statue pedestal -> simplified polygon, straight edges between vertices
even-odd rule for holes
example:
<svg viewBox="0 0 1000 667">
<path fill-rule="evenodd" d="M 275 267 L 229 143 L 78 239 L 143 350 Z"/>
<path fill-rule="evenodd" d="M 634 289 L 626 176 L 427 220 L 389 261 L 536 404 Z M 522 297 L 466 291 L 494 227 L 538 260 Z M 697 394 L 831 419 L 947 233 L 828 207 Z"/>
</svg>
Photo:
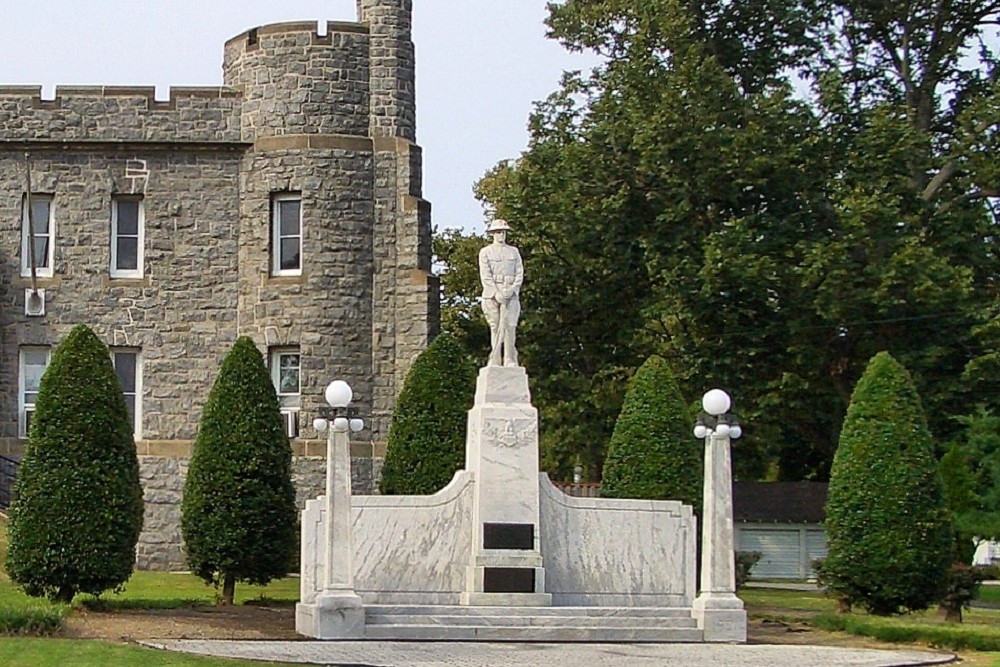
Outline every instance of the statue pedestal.
<svg viewBox="0 0 1000 667">
<path fill-rule="evenodd" d="M 474 537 L 465 590 L 460 598 L 463 605 L 544 606 L 551 604 L 551 595 L 545 594 L 544 569 L 540 549 L 538 472 L 539 468 L 537 410 L 531 405 L 526 371 L 520 367 L 487 366 L 481 369 L 478 377 L 474 407 L 469 411 L 465 469 L 473 474 L 475 481 L 473 512 Z"/>
</svg>

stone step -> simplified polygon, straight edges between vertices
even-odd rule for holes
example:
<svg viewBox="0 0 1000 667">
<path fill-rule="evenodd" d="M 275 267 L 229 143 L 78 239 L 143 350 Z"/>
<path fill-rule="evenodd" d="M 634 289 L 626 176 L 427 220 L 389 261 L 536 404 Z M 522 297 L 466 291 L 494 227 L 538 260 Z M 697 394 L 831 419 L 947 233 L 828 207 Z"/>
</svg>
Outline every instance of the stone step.
<svg viewBox="0 0 1000 667">
<path fill-rule="evenodd" d="M 703 632 L 696 628 L 594 627 L 490 626 L 386 625 L 368 625 L 365 629 L 365 638 L 375 640 L 471 641 L 581 642 L 637 642 L 654 643 L 703 642 Z"/>
<path fill-rule="evenodd" d="M 371 604 L 365 606 L 366 615 L 388 616 L 393 615 L 411 616 L 418 615 L 475 616 L 501 616 L 505 617 L 522 616 L 537 617 L 541 616 L 570 617 L 627 617 L 638 618 L 642 617 L 663 618 L 691 618 L 691 609 L 680 607 L 561 607 L 557 606 L 545 607 L 507 607 L 485 606 L 443 605 L 399 605 Z"/>
<path fill-rule="evenodd" d="M 372 626 L 383 625 L 407 626 L 412 625 L 500 627 L 553 627 L 576 628 L 649 628 L 654 629 L 697 628 L 696 619 L 689 617 L 622 616 L 618 617 L 610 616 L 597 617 L 579 616 L 536 616 L 514 615 L 508 616 L 492 615 L 474 616 L 470 615 L 416 614 L 411 615 L 393 614 L 366 614 L 366 625 Z"/>
</svg>

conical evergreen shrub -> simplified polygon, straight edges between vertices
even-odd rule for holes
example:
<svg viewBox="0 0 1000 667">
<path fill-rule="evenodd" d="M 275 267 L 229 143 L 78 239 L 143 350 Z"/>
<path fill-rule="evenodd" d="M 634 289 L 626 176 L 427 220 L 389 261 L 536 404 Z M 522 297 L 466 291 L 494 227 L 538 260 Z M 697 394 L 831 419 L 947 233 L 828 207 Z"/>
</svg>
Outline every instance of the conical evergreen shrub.
<svg viewBox="0 0 1000 667">
<path fill-rule="evenodd" d="M 133 572 L 136 545 L 143 521 L 143 500 L 131 420 L 106 347 L 88 327 L 79 324 L 56 349 L 41 382 L 27 444 L 14 490 L 15 498 L 9 513 L 9 545 L 6 562 L 7 574 L 29 594 L 68 602 L 79 592 L 97 595 L 125 584 Z"/>
<path fill-rule="evenodd" d="M 877 615 L 924 609 L 940 599 L 952 553 L 951 525 L 933 445 L 919 397 L 907 371 L 886 352 L 880 352 L 870 362 L 852 395 L 832 467 L 826 510 L 826 527 L 829 553 L 823 565 L 823 576 L 844 603 L 861 605 Z"/>
<path fill-rule="evenodd" d="M 616 498 L 661 499 L 680 500 L 697 508 L 701 506 L 704 448 L 692 437 L 693 419 L 672 372 L 661 357 L 653 355 L 638 369 L 629 386 L 609 444 L 602 477 L 601 496 Z"/>
<path fill-rule="evenodd" d="M 231 605 L 236 582 L 263 584 L 286 575 L 293 563 L 297 541 L 297 513 L 294 488 L 291 479 L 291 448 L 283 427 L 278 400 L 262 355 L 249 337 L 240 337 L 226 357 L 204 407 L 185 485 L 182 506 L 182 530 L 189 568 L 207 583 L 222 587 L 222 603 Z"/>
<path fill-rule="evenodd" d="M 406 378 L 391 422 L 384 465 L 381 472 L 380 492 L 384 494 L 416 495 L 433 493 L 443 488 L 464 465 L 467 413 L 472 406 L 475 390 L 475 366 L 451 334 L 441 333 L 415 360 Z"/>
</svg>

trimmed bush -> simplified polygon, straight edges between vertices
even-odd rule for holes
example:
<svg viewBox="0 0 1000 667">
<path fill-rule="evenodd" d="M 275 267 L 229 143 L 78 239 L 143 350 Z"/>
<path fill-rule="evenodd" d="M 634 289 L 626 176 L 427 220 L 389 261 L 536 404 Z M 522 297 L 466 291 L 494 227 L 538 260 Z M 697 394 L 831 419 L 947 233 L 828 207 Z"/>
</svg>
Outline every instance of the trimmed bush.
<svg viewBox="0 0 1000 667">
<path fill-rule="evenodd" d="M 415 360 L 406 378 L 395 409 L 389 431 L 386 456 L 381 475 L 380 492 L 384 494 L 415 495 L 433 493 L 443 488 L 464 465 L 467 413 L 472 406 L 475 388 L 475 366 L 451 334 L 441 333 Z"/>
<path fill-rule="evenodd" d="M 68 603 L 79 592 L 97 595 L 125 584 L 133 572 L 136 545 L 143 521 L 143 505 L 133 428 L 111 361 L 108 349 L 88 327 L 80 325 L 57 347 L 41 383 L 26 449 L 14 490 L 15 498 L 9 514 L 9 544 L 6 562 L 7 574 L 29 594 Z"/>
<path fill-rule="evenodd" d="M 735 567 L 735 586 L 737 591 L 741 590 L 748 581 L 752 573 L 752 569 L 762 557 L 762 552 L 756 551 L 736 551 L 734 559 Z"/>
<path fill-rule="evenodd" d="M 680 500 L 700 509 L 703 483 L 703 449 L 691 434 L 694 420 L 680 392 L 676 379 L 663 358 L 653 355 L 638 369 L 628 388 L 609 445 L 603 472 L 601 496 L 615 498 L 660 499 Z"/>
<path fill-rule="evenodd" d="M 951 526 L 932 442 L 918 395 L 907 371 L 887 353 L 881 352 L 872 359 L 853 392 L 832 466 L 826 510 L 828 553 L 822 568 L 823 578 L 843 602 L 861 605 L 873 613 L 883 615 L 923 609 L 942 598 L 952 555 Z"/>
<path fill-rule="evenodd" d="M 187 561 L 192 571 L 207 583 L 222 588 L 221 603 L 232 604 L 236 581 L 262 585 L 287 574 L 294 559 L 297 542 L 297 513 L 294 488 L 291 479 L 291 449 L 284 431 L 277 397 L 262 355 L 249 337 L 240 337 L 226 357 L 204 407 L 185 485 L 182 506 L 182 533 L 186 546 Z"/>
</svg>

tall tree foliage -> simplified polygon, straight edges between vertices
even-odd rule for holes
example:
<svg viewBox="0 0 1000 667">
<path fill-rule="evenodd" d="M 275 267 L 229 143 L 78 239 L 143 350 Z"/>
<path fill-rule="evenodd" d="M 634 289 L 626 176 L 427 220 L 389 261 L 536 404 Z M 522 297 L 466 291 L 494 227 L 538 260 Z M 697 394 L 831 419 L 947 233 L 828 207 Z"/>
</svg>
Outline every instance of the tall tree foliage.
<svg viewBox="0 0 1000 667">
<path fill-rule="evenodd" d="M 193 572 L 207 583 L 222 589 L 221 603 L 232 605 L 237 581 L 262 585 L 287 574 L 293 561 L 297 542 L 297 513 L 294 488 L 291 479 L 291 449 L 284 431 L 277 397 L 262 355 L 248 336 L 239 338 L 225 358 L 204 407 L 184 489 L 181 526 L 189 566 Z"/>
<path fill-rule="evenodd" d="M 96 595 L 124 584 L 131 576 L 135 561 L 135 548 L 143 522 L 143 502 L 132 424 L 106 347 L 88 327 L 79 324 L 56 349 L 41 382 L 24 457 L 14 489 L 14 501 L 10 510 L 9 543 L 6 564 L 7 574 L 29 594 L 69 603 L 78 592 Z"/>
<path fill-rule="evenodd" d="M 830 479 L 825 522 L 829 551 L 821 569 L 831 589 L 848 603 L 862 605 L 875 614 L 889 614 L 922 609 L 937 601 L 943 592 L 947 568 L 953 561 L 951 522 L 931 438 L 917 392 L 906 369 L 884 351 L 873 358 L 854 391 L 842 431 Z"/>
<path fill-rule="evenodd" d="M 495 167 L 478 185 L 478 195 L 514 225 L 525 265 L 522 359 L 533 375 L 543 426 L 543 454 L 548 469 L 564 475 L 578 456 L 597 470 L 629 373 L 653 352 L 662 355 L 685 383 L 727 385 L 739 396 L 747 423 L 755 424 L 736 463 L 738 474 L 760 474 L 768 457 L 777 460 L 781 478 L 826 478 L 852 388 L 872 355 L 887 348 L 912 370 L 936 433 L 948 438 L 970 382 L 989 383 L 997 300 L 996 187 L 1000 86 L 996 54 L 983 38 L 1000 11 L 1000 3 L 884 3 L 772 0 L 745 3 L 669 0 L 569 0 L 550 6 L 550 32 L 570 49 L 595 49 L 607 59 L 594 73 L 567 75 L 560 89 L 538 106 L 530 121 L 531 144 L 522 157 Z"/>
<path fill-rule="evenodd" d="M 949 451 L 942 460 L 942 469 L 950 471 L 946 478 L 956 481 L 949 490 L 954 489 L 952 505 L 955 516 L 956 529 L 967 545 L 973 540 L 1000 540 L 1000 417 L 986 410 L 981 404 L 972 414 L 958 417 L 962 428 Z"/>
</svg>

